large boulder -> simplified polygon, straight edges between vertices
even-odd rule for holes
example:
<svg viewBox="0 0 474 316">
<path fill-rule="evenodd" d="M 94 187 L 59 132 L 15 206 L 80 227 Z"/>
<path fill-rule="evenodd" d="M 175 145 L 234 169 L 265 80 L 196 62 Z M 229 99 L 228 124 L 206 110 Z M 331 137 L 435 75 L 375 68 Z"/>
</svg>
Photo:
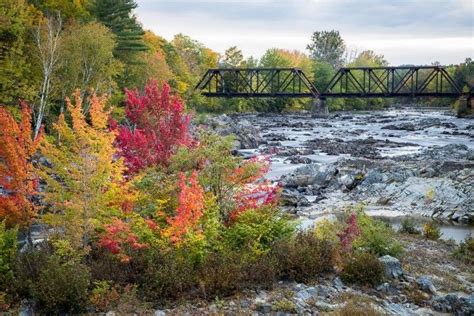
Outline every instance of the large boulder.
<svg viewBox="0 0 474 316">
<path fill-rule="evenodd" d="M 380 257 L 379 260 L 382 264 L 384 268 L 384 272 L 386 277 L 390 279 L 397 278 L 403 275 L 403 273 L 404 273 L 399 260 L 389 255 L 387 255 Z"/>
<path fill-rule="evenodd" d="M 248 120 L 244 119 L 234 119 L 224 114 L 216 117 L 210 118 L 206 124 L 213 129 L 219 134 L 225 136 L 230 135 L 234 135 L 236 138 L 234 149 L 252 149 L 256 148 L 261 144 L 265 142 L 260 134 L 260 129 L 254 125 Z"/>
</svg>

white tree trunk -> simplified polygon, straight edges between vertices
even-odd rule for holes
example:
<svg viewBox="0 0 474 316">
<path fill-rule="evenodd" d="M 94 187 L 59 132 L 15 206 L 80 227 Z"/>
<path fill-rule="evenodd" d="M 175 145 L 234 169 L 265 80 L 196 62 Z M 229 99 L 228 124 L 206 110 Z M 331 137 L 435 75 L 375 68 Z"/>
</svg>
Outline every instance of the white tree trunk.
<svg viewBox="0 0 474 316">
<path fill-rule="evenodd" d="M 33 112 L 35 117 L 34 132 L 34 138 L 37 137 L 41 128 L 45 112 L 47 107 L 49 95 L 51 91 L 51 80 L 55 70 L 59 57 L 60 40 L 62 27 L 62 20 L 60 14 L 46 18 L 45 24 L 40 23 L 38 26 L 34 35 L 37 49 L 39 54 L 39 58 L 42 68 L 43 77 L 38 104 L 33 106 Z"/>
</svg>

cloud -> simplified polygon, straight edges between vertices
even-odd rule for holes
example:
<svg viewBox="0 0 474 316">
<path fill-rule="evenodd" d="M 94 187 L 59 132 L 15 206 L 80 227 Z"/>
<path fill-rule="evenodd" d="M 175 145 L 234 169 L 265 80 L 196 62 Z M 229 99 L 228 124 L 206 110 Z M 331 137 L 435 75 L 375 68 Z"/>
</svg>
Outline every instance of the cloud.
<svg viewBox="0 0 474 316">
<path fill-rule="evenodd" d="M 193 1 L 189 0 L 138 0 L 137 14 L 144 27 L 170 39 L 177 33 L 184 33 L 202 42 L 207 46 L 221 53 L 230 46 L 237 45 L 248 55 L 261 56 L 267 48 L 276 47 L 304 50 L 313 31 L 335 29 L 339 30 L 346 41 L 349 48 L 359 50 L 372 49 L 384 55 L 393 64 L 426 64 L 436 60 L 445 63 L 456 63 L 474 55 L 473 24 L 473 6 L 470 0 L 397 0 L 391 1 L 373 0 L 215 0 Z"/>
</svg>

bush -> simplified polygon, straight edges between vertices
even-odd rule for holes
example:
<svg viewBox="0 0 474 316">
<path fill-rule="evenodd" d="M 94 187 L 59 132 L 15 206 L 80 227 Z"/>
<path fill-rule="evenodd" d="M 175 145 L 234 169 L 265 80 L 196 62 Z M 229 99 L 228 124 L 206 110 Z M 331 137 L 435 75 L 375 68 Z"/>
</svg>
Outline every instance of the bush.
<svg viewBox="0 0 474 316">
<path fill-rule="evenodd" d="M 216 252 L 209 255 L 200 267 L 199 274 L 199 287 L 204 298 L 211 298 L 217 296 L 224 296 L 229 295 L 244 289 L 265 289 L 270 288 L 277 279 L 278 273 L 278 262 L 275 257 L 268 253 L 256 256 L 251 253 L 244 253 L 235 250 L 227 252 Z"/>
<path fill-rule="evenodd" d="M 14 281 L 14 265 L 17 252 L 17 229 L 7 229 L 5 223 L 6 222 L 0 222 L 0 312 L 8 309 L 10 304 L 13 300 L 15 295 L 12 285 Z"/>
<path fill-rule="evenodd" d="M 423 236 L 428 239 L 433 240 L 438 240 L 441 236 L 442 234 L 439 226 L 436 222 L 432 221 L 432 222 L 425 223 L 423 226 Z"/>
<path fill-rule="evenodd" d="M 152 301 L 161 301 L 178 298 L 188 293 L 191 288 L 197 284 L 197 279 L 196 266 L 191 258 L 187 255 L 187 248 L 172 248 L 161 251 L 157 249 L 151 252 L 144 261 L 142 266 L 136 271 L 137 282 L 143 294 L 145 299 Z"/>
<path fill-rule="evenodd" d="M 320 273 L 332 271 L 333 269 L 335 255 L 337 251 L 337 244 L 332 241 L 317 238 L 311 231 L 304 231 L 298 233 L 292 240 L 278 244 L 275 248 L 274 252 L 281 268 L 281 272 L 282 277 L 299 282 L 304 282 L 314 280 Z"/>
<path fill-rule="evenodd" d="M 96 312 L 106 312 L 113 309 L 117 304 L 120 298 L 120 295 L 116 287 L 112 285 L 111 281 L 96 281 L 92 290 L 89 300 L 91 304 L 95 307 Z"/>
<path fill-rule="evenodd" d="M 378 256 L 390 255 L 395 257 L 399 257 L 403 250 L 402 245 L 396 240 L 395 233 L 391 227 L 386 225 L 384 222 L 372 218 L 362 212 L 358 212 L 357 219 L 361 232 L 360 236 L 353 242 L 354 249 L 358 249 L 372 253 Z"/>
<path fill-rule="evenodd" d="M 349 283 L 355 283 L 363 285 L 370 285 L 374 286 L 380 284 L 383 280 L 384 274 L 384 270 L 383 266 L 375 255 L 370 253 L 364 252 L 355 252 L 346 259 L 343 264 L 343 269 L 341 275 L 342 280 Z"/>
<path fill-rule="evenodd" d="M 294 225 L 290 222 L 288 218 L 280 215 L 278 209 L 271 207 L 260 207 L 262 208 L 248 210 L 238 215 L 234 223 L 224 231 L 223 239 L 230 249 L 239 249 L 252 250 L 257 255 L 264 253 L 270 250 L 273 244 L 279 241 L 289 240 L 293 234 L 295 229 Z"/>
<path fill-rule="evenodd" d="M 83 311 L 87 304 L 88 300 L 88 290 L 91 279 L 89 269 L 86 265 L 81 262 L 83 254 L 79 251 L 73 249 L 68 241 L 60 239 L 38 245 L 38 248 L 32 249 L 20 255 L 17 260 L 15 272 L 16 278 L 16 287 L 21 297 L 31 299 L 35 304 L 36 310 L 42 313 L 48 314 L 69 313 L 75 313 Z"/>
<path fill-rule="evenodd" d="M 421 233 L 419 229 L 418 230 L 418 225 L 415 220 L 409 217 L 405 217 L 402 221 L 399 230 L 400 233 L 413 234 L 419 234 Z"/>
<path fill-rule="evenodd" d="M 47 265 L 42 268 L 36 281 L 35 279 L 32 289 L 32 297 L 36 304 L 39 311 L 49 314 L 66 313 L 70 313 L 83 311 L 87 304 L 88 298 L 88 289 L 90 281 L 90 275 L 88 267 L 83 264 L 77 263 L 62 263 L 56 256 L 52 256 L 48 261 Z"/>
<path fill-rule="evenodd" d="M 377 316 L 382 314 L 373 307 L 373 303 L 366 299 L 362 299 L 362 297 L 356 297 L 351 299 L 340 309 L 336 311 L 335 315 L 340 316 Z"/>
<path fill-rule="evenodd" d="M 468 264 L 472 266 L 474 265 L 474 238 L 471 236 L 469 236 L 457 246 L 453 253 L 454 257 L 455 257 Z"/>
</svg>

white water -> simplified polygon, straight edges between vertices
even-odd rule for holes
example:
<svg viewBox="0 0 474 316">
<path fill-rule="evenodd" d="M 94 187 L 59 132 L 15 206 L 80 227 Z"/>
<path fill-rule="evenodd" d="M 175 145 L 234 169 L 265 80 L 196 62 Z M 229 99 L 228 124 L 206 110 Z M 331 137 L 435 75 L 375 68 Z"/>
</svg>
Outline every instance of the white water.
<svg viewBox="0 0 474 316">
<path fill-rule="evenodd" d="M 340 118 L 334 120 L 328 119 L 311 119 L 306 116 L 293 116 L 289 118 L 289 123 L 308 122 L 316 123 L 314 127 L 304 128 L 295 128 L 278 126 L 262 128 L 263 134 L 282 134 L 291 140 L 281 141 L 282 147 L 302 147 L 306 141 L 316 138 L 340 138 L 346 140 L 372 138 L 382 140 L 388 140 L 394 142 L 412 143 L 418 146 L 405 146 L 397 148 L 379 148 L 382 156 L 390 157 L 414 153 L 433 146 L 444 146 L 450 144 L 462 144 L 474 149 L 473 130 L 467 131 L 466 127 L 474 122 L 468 119 L 459 119 L 445 112 L 437 111 L 392 110 L 391 111 L 377 112 L 342 113 Z M 443 122 L 454 124 L 457 130 L 464 133 L 471 133 L 471 138 L 467 135 L 455 135 L 443 134 L 443 132 L 453 132 L 455 128 L 437 127 L 431 127 L 418 131 L 389 130 L 381 128 L 387 125 L 411 122 L 416 126 L 421 119 L 439 119 Z M 284 160 L 288 157 L 278 157 L 272 154 L 270 170 L 267 177 L 272 180 L 277 180 L 283 175 L 291 173 L 303 164 L 292 164 Z M 443 238 L 448 239 L 452 238 L 458 242 L 470 234 L 474 234 L 472 226 L 454 226 L 450 224 L 443 223 L 440 228 L 443 233 Z M 328 164 L 348 155 L 331 156 L 321 152 L 317 152 L 314 154 L 305 156 L 312 159 L 315 163 Z M 306 227 L 314 223 L 315 219 L 303 218 L 300 227 Z M 399 225 L 401 221 L 400 217 L 393 218 L 394 213 L 390 211 L 391 222 L 394 226 Z M 318 219 L 334 216 L 330 214 L 319 214 Z M 255 154 L 258 150 L 245 151 L 245 154 Z M 262 118 L 264 123 L 274 123 L 271 121 L 266 121 Z M 370 117 L 370 123 L 366 122 Z"/>
</svg>

